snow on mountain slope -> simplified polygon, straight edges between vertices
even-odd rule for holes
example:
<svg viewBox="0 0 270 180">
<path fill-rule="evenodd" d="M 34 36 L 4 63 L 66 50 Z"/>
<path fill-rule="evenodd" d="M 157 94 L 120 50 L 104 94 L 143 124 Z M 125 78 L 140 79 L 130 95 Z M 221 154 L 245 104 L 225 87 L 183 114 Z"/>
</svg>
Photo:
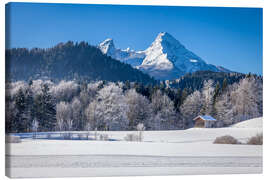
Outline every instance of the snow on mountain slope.
<svg viewBox="0 0 270 180">
<path fill-rule="evenodd" d="M 192 52 L 187 49 L 177 40 L 173 36 L 166 32 L 160 32 L 150 47 L 143 51 L 138 51 L 130 50 L 129 48 L 125 50 L 117 49 L 115 47 L 112 39 L 107 39 L 98 46 L 104 54 L 123 62 L 130 64 L 134 67 L 139 69 L 158 79 L 165 80 L 170 80 L 175 79 L 184 74 L 201 70 L 208 70 L 216 72 L 230 72 L 229 70 L 219 66 L 208 64 L 198 56 Z"/>
<path fill-rule="evenodd" d="M 103 52 L 102 53 L 107 55 L 122 62 L 127 63 L 133 66 L 137 66 L 141 64 L 143 59 L 144 59 L 145 55 L 143 52 L 139 52 L 141 51 L 135 52 L 134 50 L 130 50 L 130 48 L 123 50 L 115 48 L 114 43 L 112 39 L 107 39 L 98 45 L 99 49 Z"/>
<path fill-rule="evenodd" d="M 142 64 L 139 68 L 160 79 L 175 79 L 182 75 L 186 73 L 202 70 L 221 71 L 213 65 L 208 64 L 199 57 L 192 52 L 188 50 L 177 40 L 167 32 L 161 32 L 157 37 L 148 49 L 145 50 L 146 56 Z"/>
</svg>

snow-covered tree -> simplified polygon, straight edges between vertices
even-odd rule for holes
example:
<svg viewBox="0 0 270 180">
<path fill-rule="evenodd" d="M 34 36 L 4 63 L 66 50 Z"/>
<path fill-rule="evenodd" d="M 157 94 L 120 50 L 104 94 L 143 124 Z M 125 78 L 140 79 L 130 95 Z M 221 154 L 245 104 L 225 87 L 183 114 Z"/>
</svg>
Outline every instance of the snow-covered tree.
<svg viewBox="0 0 270 180">
<path fill-rule="evenodd" d="M 72 100 L 73 97 L 78 94 L 79 90 L 79 87 L 77 83 L 73 81 L 65 81 L 63 80 L 59 82 L 59 84 L 52 86 L 51 90 L 50 91 L 53 95 L 55 97 L 59 100 L 57 101 L 68 101 Z"/>
<path fill-rule="evenodd" d="M 262 102 L 262 84 L 256 82 L 256 79 L 253 77 L 248 77 L 241 80 L 236 90 L 231 92 L 232 99 L 231 99 L 234 106 L 234 110 L 237 115 L 235 118 L 236 121 L 240 121 L 260 116 L 259 108 L 259 103 Z"/>
<path fill-rule="evenodd" d="M 31 89 L 33 92 L 35 96 L 43 94 L 42 93 L 42 89 L 45 84 L 46 84 L 46 87 L 47 85 L 50 90 L 54 85 L 53 82 L 52 82 L 48 80 L 44 80 L 38 79 L 37 80 L 33 80 L 31 83 Z"/>
<path fill-rule="evenodd" d="M 57 129 L 60 131 L 67 130 L 71 130 L 71 128 L 73 123 L 72 116 L 72 111 L 69 103 L 62 101 L 56 105 L 56 113 L 57 125 Z"/>
<path fill-rule="evenodd" d="M 213 112 L 214 95 L 214 90 L 215 90 L 213 85 L 214 85 L 213 79 L 212 81 L 211 79 L 207 81 L 204 81 L 204 84 L 201 95 L 202 95 L 203 104 L 200 114 L 209 115 Z"/>
<path fill-rule="evenodd" d="M 143 132 L 145 129 L 145 127 L 143 123 L 139 123 L 136 128 L 137 128 L 137 131 L 139 131 L 139 141 L 142 141 L 143 139 Z"/>
<path fill-rule="evenodd" d="M 121 88 L 120 88 L 113 83 L 109 83 L 109 84 L 105 86 L 98 92 L 97 99 L 98 102 L 96 111 L 98 118 L 99 116 L 99 121 L 104 122 L 104 127 L 102 128 L 109 130 L 119 130 L 126 129 L 128 126 L 128 121 L 126 113 L 127 111 L 127 107 L 123 93 Z"/>
<path fill-rule="evenodd" d="M 131 130 L 135 130 L 136 129 L 136 125 L 140 123 L 146 124 L 146 126 L 151 119 L 152 111 L 151 109 L 149 100 L 145 97 L 140 94 L 137 93 L 135 89 L 130 89 L 132 90 L 127 91 L 126 96 L 126 102 L 128 106 L 127 115 L 129 122 L 129 127 Z"/>
<path fill-rule="evenodd" d="M 217 123 L 217 127 L 221 127 L 225 125 L 225 126 L 233 124 L 234 120 L 234 108 L 231 100 L 231 96 L 230 91 L 225 91 L 218 99 L 215 105 L 215 108 L 217 112 L 216 115 Z M 229 86 L 228 88 L 230 88 Z"/>
<path fill-rule="evenodd" d="M 95 100 L 91 102 L 85 110 L 85 115 L 87 120 L 86 124 L 93 129 L 98 128 L 96 127 L 101 127 L 103 123 L 98 116 L 99 114 L 100 116 L 100 111 L 98 114 L 98 110 L 101 110 L 96 108 L 98 108 L 98 102 Z"/>
<path fill-rule="evenodd" d="M 153 111 L 153 117 L 154 115 L 152 122 L 152 128 L 156 130 L 169 129 L 173 129 L 177 126 L 181 126 L 178 124 L 176 124 L 177 116 L 176 112 L 174 108 L 174 104 L 171 100 L 166 94 L 162 94 L 160 90 L 157 90 L 153 95 L 151 98 L 152 100 L 151 106 Z"/>
<path fill-rule="evenodd" d="M 32 132 L 34 132 L 33 136 L 34 135 L 33 137 L 35 140 L 36 136 L 36 135 L 39 125 L 38 121 L 35 119 L 32 121 Z"/>
<path fill-rule="evenodd" d="M 72 101 L 70 105 L 71 107 L 72 113 L 72 117 L 74 125 L 74 126 L 76 130 L 83 129 L 83 128 L 85 124 L 83 116 L 83 109 L 82 105 L 80 101 L 76 96 Z"/>
<path fill-rule="evenodd" d="M 217 111 L 217 119 L 222 120 L 225 125 L 229 125 L 240 121 L 257 117 L 262 116 L 262 83 L 260 79 L 257 79 L 252 76 L 251 77 L 247 77 L 243 79 L 238 83 L 228 86 L 227 89 L 217 100 L 215 107 Z"/>
<path fill-rule="evenodd" d="M 197 116 L 199 115 L 203 105 L 203 102 L 201 93 L 199 91 L 195 91 L 186 98 L 184 102 L 181 106 L 180 108 L 180 112 L 181 112 L 185 127 L 188 127 L 193 124 L 193 119 Z"/>
</svg>

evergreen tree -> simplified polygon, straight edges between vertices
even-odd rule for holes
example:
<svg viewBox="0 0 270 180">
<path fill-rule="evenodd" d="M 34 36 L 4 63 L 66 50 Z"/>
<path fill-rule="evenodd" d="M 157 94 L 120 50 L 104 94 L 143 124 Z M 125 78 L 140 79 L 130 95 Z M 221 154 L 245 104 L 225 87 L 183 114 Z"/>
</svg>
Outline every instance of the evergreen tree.
<svg viewBox="0 0 270 180">
<path fill-rule="evenodd" d="M 26 132 L 27 130 L 27 111 L 26 107 L 27 107 L 26 103 L 26 99 L 23 91 L 21 88 L 15 98 L 15 106 L 17 111 L 15 117 L 15 124 L 14 124 L 17 131 L 18 132 Z"/>
<path fill-rule="evenodd" d="M 42 88 L 42 93 L 39 95 L 38 96 L 35 101 L 35 108 L 34 106 L 35 112 L 35 116 L 39 123 L 41 130 L 46 131 L 51 131 L 55 129 L 56 121 L 56 106 L 55 101 L 51 94 L 49 92 L 49 88 L 47 84 L 44 84 Z"/>
<path fill-rule="evenodd" d="M 224 91 L 227 87 L 228 85 L 227 78 L 224 78 L 222 85 L 222 92 L 224 92 Z"/>
</svg>

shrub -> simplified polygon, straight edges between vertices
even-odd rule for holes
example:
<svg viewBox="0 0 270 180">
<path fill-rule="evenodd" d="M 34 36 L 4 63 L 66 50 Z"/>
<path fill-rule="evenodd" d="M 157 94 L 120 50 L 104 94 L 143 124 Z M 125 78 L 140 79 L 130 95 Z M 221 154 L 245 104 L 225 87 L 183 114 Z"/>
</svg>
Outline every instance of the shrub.
<svg viewBox="0 0 270 180">
<path fill-rule="evenodd" d="M 72 134 L 70 132 L 66 132 L 62 134 L 64 139 L 67 140 L 73 139 L 72 138 Z"/>
<path fill-rule="evenodd" d="M 124 138 L 124 140 L 129 141 L 140 141 L 140 137 L 136 134 L 127 134 Z"/>
<path fill-rule="evenodd" d="M 8 143 L 20 143 L 21 141 L 20 137 L 18 136 L 9 135 L 5 136 L 5 142 Z"/>
<path fill-rule="evenodd" d="M 100 134 L 99 136 L 99 140 L 104 141 L 108 141 L 109 139 L 109 138 L 108 134 Z"/>
<path fill-rule="evenodd" d="M 263 143 L 263 134 L 261 133 L 259 134 L 258 134 L 250 138 L 249 139 L 247 142 L 247 144 L 252 145 L 262 145 Z"/>
<path fill-rule="evenodd" d="M 83 139 L 84 135 L 83 133 L 78 133 L 78 139 L 81 140 Z M 87 138 L 88 140 L 88 136 L 87 134 Z"/>
<path fill-rule="evenodd" d="M 46 134 L 46 139 L 51 139 L 51 134 L 49 133 Z"/>
<path fill-rule="evenodd" d="M 240 142 L 236 139 L 233 137 L 229 135 L 224 135 L 226 136 L 217 137 L 213 143 L 216 144 L 240 144 Z"/>
</svg>

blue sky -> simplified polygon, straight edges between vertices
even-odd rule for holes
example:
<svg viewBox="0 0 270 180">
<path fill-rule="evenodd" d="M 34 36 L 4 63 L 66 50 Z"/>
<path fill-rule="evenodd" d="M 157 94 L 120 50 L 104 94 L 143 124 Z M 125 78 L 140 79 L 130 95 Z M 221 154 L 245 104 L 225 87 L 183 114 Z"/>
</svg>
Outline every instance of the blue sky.
<svg viewBox="0 0 270 180">
<path fill-rule="evenodd" d="M 10 47 L 40 47 L 44 48 L 51 47 L 60 42 L 65 42 L 69 40 L 76 41 L 86 41 L 93 45 L 95 45 L 107 38 L 113 38 L 115 43 L 116 47 L 124 49 L 128 47 L 137 50 L 144 50 L 151 44 L 159 32 L 168 32 L 181 42 L 185 46 L 203 59 L 208 63 L 223 66 L 231 70 L 246 73 L 250 72 L 260 74 L 262 74 L 262 9 L 258 8 L 225 8 L 203 7 L 185 7 L 153 6 L 130 6 L 108 5 L 89 5 L 67 4 L 45 4 L 23 3 L 10 3 L 7 13 L 10 15 L 8 27 L 9 27 Z"/>
</svg>

